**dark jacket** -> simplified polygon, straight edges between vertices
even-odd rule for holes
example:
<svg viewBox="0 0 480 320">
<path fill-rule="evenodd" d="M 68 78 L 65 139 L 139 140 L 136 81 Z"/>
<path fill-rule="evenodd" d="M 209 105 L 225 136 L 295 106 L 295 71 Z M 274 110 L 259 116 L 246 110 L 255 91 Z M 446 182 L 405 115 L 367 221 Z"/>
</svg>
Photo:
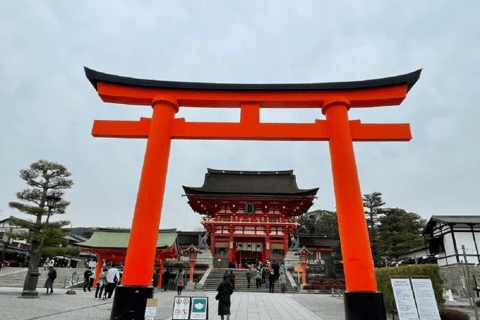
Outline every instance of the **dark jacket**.
<svg viewBox="0 0 480 320">
<path fill-rule="evenodd" d="M 152 284 L 154 288 L 158 287 L 160 276 L 161 275 L 157 272 L 154 272 L 152 282 Z"/>
<path fill-rule="evenodd" d="M 232 285 L 233 289 L 235 289 L 235 275 L 232 273 L 229 274 L 229 279 Z"/>
<path fill-rule="evenodd" d="M 230 308 L 231 302 L 230 297 L 233 292 L 233 288 L 232 284 L 228 278 L 221 283 L 217 289 L 219 298 L 218 309 L 218 314 L 219 316 L 226 315 L 230 315 Z"/>
<path fill-rule="evenodd" d="M 88 283 L 90 276 L 94 273 L 88 269 L 87 269 L 84 274 L 84 277 Z"/>
<path fill-rule="evenodd" d="M 268 279 L 270 284 L 274 284 L 276 279 L 274 274 L 273 273 L 270 273 L 269 277 L 268 275 Z"/>
</svg>

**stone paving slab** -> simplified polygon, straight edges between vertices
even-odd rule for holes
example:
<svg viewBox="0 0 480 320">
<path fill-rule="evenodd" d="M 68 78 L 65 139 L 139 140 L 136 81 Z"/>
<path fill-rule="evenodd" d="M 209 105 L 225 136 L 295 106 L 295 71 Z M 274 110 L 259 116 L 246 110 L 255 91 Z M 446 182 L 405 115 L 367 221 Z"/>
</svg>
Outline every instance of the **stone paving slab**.
<svg viewBox="0 0 480 320">
<path fill-rule="evenodd" d="M 99 300 L 94 298 L 94 292 L 85 292 L 76 289 L 76 295 L 67 295 L 65 289 L 55 289 L 53 294 L 46 295 L 43 288 L 39 288 L 39 299 L 25 299 L 19 298 L 22 288 L 0 287 L 0 320 L 27 320 L 40 319 L 44 320 L 71 319 L 91 320 L 109 319 L 113 300 Z M 305 319 L 320 320 L 343 320 L 343 299 L 339 297 L 334 297 L 323 295 L 281 294 L 236 292 L 232 295 L 231 320 L 301 320 Z M 154 297 L 159 299 L 156 319 L 166 320 L 171 319 L 174 298 L 176 294 L 175 290 L 165 292 L 157 292 Z M 209 319 L 219 319 L 217 312 L 218 303 L 214 298 L 217 292 L 183 292 L 183 296 L 209 296 Z"/>
</svg>

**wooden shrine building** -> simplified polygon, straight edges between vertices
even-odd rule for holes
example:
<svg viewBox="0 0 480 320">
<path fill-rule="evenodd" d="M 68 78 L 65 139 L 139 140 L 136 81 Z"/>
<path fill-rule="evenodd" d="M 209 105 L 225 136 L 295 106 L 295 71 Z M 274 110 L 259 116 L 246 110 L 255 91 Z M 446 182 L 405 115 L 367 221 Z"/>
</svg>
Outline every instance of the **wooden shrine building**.
<svg viewBox="0 0 480 320">
<path fill-rule="evenodd" d="M 127 249 L 130 237 L 130 229 L 104 228 L 100 228 L 99 230 L 94 232 L 91 238 L 87 241 L 76 244 L 81 247 L 81 252 L 92 252 L 96 254 L 98 258 L 97 266 L 103 266 L 104 262 L 109 262 L 112 264 L 117 262 L 124 263 L 126 257 Z M 178 248 L 176 229 L 165 229 L 160 231 L 159 229 L 155 255 L 155 264 L 160 266 L 160 273 L 163 269 L 163 263 L 166 258 L 179 258 L 180 256 Z M 97 267 L 95 279 L 98 279 L 101 268 Z"/>
<path fill-rule="evenodd" d="M 239 266 L 271 260 L 284 260 L 289 248 L 289 236 L 299 226 L 295 218 L 306 212 L 312 205 L 318 189 L 299 189 L 296 180 L 293 170 L 283 171 L 233 171 L 208 169 L 203 186 L 199 188 L 182 186 L 193 210 L 204 217 L 202 223 L 211 236 L 210 247 L 215 267 Z"/>
</svg>

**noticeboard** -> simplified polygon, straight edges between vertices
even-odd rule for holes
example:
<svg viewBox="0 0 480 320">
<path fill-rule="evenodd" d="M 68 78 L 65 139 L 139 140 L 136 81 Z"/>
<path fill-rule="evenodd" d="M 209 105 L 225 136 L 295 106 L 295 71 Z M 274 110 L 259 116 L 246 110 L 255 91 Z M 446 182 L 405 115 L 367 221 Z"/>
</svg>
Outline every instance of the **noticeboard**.
<svg viewBox="0 0 480 320">
<path fill-rule="evenodd" d="M 199 319 L 204 320 L 208 319 L 208 297 L 192 297 L 191 304 L 191 311 L 189 320 L 190 319 Z"/>
<path fill-rule="evenodd" d="M 391 283 L 392 287 L 397 308 L 398 314 L 400 320 L 419 320 L 417 309 L 411 286 L 409 279 L 396 279 L 392 278 Z"/>
<path fill-rule="evenodd" d="M 147 301 L 145 313 L 145 320 L 155 320 L 157 307 L 158 303 L 158 299 L 153 299 L 147 299 Z"/>
<path fill-rule="evenodd" d="M 174 299 L 174 303 L 172 316 L 172 320 L 190 319 L 189 318 L 191 300 L 191 297 L 181 296 L 175 296 Z"/>
<path fill-rule="evenodd" d="M 411 279 L 413 290 L 417 304 L 418 310 L 420 316 L 420 320 L 440 320 L 440 317 L 431 281 L 430 279 Z"/>
<path fill-rule="evenodd" d="M 299 263 L 295 263 L 294 266 L 294 272 L 302 272 L 302 267 Z"/>
</svg>

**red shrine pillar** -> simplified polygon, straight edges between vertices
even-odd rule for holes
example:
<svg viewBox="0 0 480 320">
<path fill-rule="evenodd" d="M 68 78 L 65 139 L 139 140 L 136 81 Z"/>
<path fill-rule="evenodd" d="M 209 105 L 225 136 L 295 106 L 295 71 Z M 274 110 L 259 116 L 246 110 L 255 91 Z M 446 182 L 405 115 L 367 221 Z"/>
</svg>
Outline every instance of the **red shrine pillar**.
<svg viewBox="0 0 480 320">
<path fill-rule="evenodd" d="M 349 102 L 346 98 L 340 98 L 326 101 L 321 111 L 326 115 L 329 133 L 329 144 L 331 157 L 333 178 L 337 209 L 339 229 L 347 291 L 344 294 L 346 319 L 385 319 L 382 293 L 377 292 L 376 279 L 362 197 L 356 165 L 352 138 L 348 116 Z M 375 312 L 375 316 L 369 315 L 365 317 L 365 312 Z"/>
<path fill-rule="evenodd" d="M 98 259 L 96 268 L 95 279 L 93 286 L 95 289 L 97 286 L 97 282 L 101 271 L 103 267 L 103 257 L 100 255 Z"/>
<path fill-rule="evenodd" d="M 111 318 L 112 319 L 122 315 L 122 309 L 130 300 L 135 295 L 149 298 L 153 298 L 152 280 L 155 260 L 156 246 L 158 239 L 159 226 L 164 195 L 171 141 L 171 128 L 174 117 L 179 108 L 176 100 L 172 98 L 163 96 L 157 96 L 152 99 L 153 114 L 149 131 L 143 167 L 132 225 L 125 263 L 122 285 L 117 287 Z"/>
</svg>

